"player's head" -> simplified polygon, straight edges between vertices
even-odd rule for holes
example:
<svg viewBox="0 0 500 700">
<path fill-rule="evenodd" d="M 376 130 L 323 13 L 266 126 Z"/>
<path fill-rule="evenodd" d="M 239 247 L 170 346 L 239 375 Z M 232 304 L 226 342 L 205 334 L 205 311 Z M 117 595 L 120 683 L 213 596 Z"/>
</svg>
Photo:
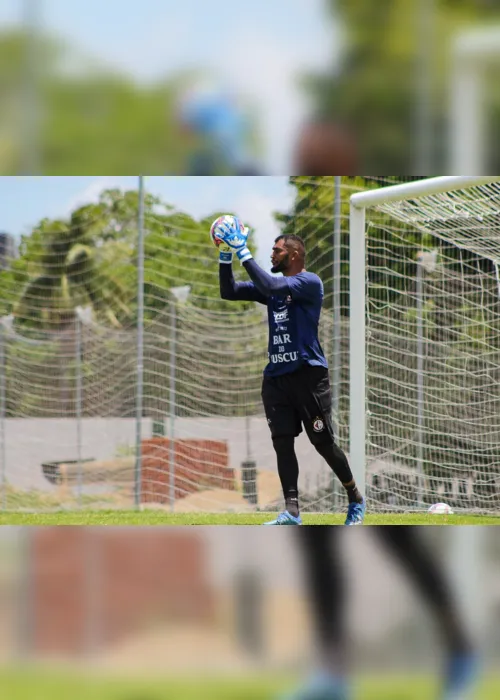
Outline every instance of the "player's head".
<svg viewBox="0 0 500 700">
<path fill-rule="evenodd" d="M 289 272 L 299 272 L 304 268 L 305 260 L 305 247 L 303 239 L 299 236 L 291 234 L 283 234 L 276 238 L 273 246 L 271 258 L 272 266 L 271 272 L 276 273 L 281 272 L 285 273 Z"/>
<path fill-rule="evenodd" d="M 354 137 L 347 127 L 330 119 L 318 118 L 304 125 L 295 148 L 294 159 L 294 168 L 297 175 L 325 176 L 330 175 L 352 175 L 356 172 L 358 164 L 357 146 Z"/>
</svg>

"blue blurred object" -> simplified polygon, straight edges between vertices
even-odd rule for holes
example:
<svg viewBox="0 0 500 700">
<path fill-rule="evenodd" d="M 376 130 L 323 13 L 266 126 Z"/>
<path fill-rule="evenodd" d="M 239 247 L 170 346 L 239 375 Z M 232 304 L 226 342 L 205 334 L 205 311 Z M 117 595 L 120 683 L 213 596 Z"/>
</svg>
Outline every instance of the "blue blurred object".
<svg viewBox="0 0 500 700">
<path fill-rule="evenodd" d="M 250 162 L 247 151 L 247 140 L 249 132 L 249 123 L 244 111 L 227 91 L 217 88 L 205 88 L 201 87 L 190 91 L 182 97 L 179 112 L 180 124 L 207 141 L 190 159 L 189 175 L 234 174 L 259 175 Z"/>
<path fill-rule="evenodd" d="M 310 679 L 310 681 L 302 688 L 290 695 L 285 696 L 282 700 L 349 700 L 352 696 L 348 685 L 345 679 L 337 678 L 325 673 L 318 673 Z"/>
<path fill-rule="evenodd" d="M 479 673 L 479 660 L 477 655 L 473 653 L 467 654 L 458 654 L 453 656 L 449 661 L 445 674 L 445 685 L 442 700 L 467 700 L 472 697 L 472 693 L 476 685 Z"/>
</svg>

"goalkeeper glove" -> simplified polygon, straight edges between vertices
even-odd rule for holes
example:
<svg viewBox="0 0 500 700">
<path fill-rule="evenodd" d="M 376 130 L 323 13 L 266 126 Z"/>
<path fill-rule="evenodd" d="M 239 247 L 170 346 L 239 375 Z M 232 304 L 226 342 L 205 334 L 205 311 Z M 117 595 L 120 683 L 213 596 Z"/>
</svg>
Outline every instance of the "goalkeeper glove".
<svg viewBox="0 0 500 700">
<path fill-rule="evenodd" d="M 220 243 L 218 247 L 219 251 L 219 264 L 231 264 L 233 259 L 233 251 L 228 245 L 224 243 Z"/>
<path fill-rule="evenodd" d="M 244 228 L 245 236 L 245 241 L 244 245 L 236 249 L 236 255 L 241 264 L 242 264 L 253 257 L 247 245 L 246 241 L 248 236 L 249 230 L 248 228 Z"/>
<path fill-rule="evenodd" d="M 221 237 L 223 241 L 229 248 L 235 252 L 237 257 L 241 264 L 253 257 L 247 245 L 247 241 L 249 233 L 249 229 L 242 224 L 239 219 L 234 218 L 234 226 L 226 226 Z"/>
<path fill-rule="evenodd" d="M 210 234 L 212 241 L 219 251 L 219 263 L 224 264 L 231 264 L 233 257 L 233 249 L 224 242 L 223 238 L 223 234 L 229 232 L 229 227 L 225 223 L 225 217 L 219 217 L 211 224 Z"/>
</svg>

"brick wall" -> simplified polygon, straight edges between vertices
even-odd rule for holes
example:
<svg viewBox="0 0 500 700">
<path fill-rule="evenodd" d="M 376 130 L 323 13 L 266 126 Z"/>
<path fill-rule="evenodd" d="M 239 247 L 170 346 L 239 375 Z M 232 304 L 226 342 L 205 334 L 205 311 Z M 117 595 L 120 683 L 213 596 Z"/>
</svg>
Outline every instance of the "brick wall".
<svg viewBox="0 0 500 700">
<path fill-rule="evenodd" d="M 165 531 L 154 529 L 59 527 L 35 529 L 32 536 L 32 607 L 30 619 L 33 652 L 80 655 L 91 647 L 98 648 L 117 641 L 129 634 L 156 623 L 181 619 L 186 621 L 209 622 L 213 619 L 214 606 L 211 588 L 206 580 L 203 544 L 195 533 Z"/>
<path fill-rule="evenodd" d="M 235 472 L 229 465 L 228 447 L 226 442 L 210 440 L 178 439 L 174 441 L 175 480 L 174 484 L 176 500 L 204 488 L 220 488 L 235 490 Z M 142 502 L 169 503 L 170 463 L 170 440 L 166 438 L 151 438 L 142 442 Z"/>
</svg>

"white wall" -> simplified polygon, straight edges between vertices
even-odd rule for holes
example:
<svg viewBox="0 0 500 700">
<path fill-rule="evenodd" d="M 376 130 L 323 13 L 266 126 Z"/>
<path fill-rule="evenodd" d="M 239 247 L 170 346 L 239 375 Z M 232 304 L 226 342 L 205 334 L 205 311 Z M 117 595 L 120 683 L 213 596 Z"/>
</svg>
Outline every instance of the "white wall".
<svg viewBox="0 0 500 700">
<path fill-rule="evenodd" d="M 77 460 L 77 423 L 75 419 L 26 419 L 5 419 L 5 474 L 10 484 L 17 488 L 50 490 L 54 488 L 43 476 L 41 466 L 44 461 Z M 276 461 L 268 426 L 265 417 L 254 417 L 248 420 L 248 441 L 245 418 L 177 418 L 175 424 L 175 435 L 179 438 L 200 438 L 228 441 L 230 466 L 237 469 L 247 457 L 249 441 L 251 458 L 256 461 L 258 469 L 275 471 Z M 112 418 L 84 418 L 82 422 L 82 458 L 108 459 L 115 457 L 120 448 L 135 445 L 136 424 L 134 419 Z M 306 436 L 302 433 L 296 444 L 301 472 L 301 488 L 305 489 L 310 480 L 314 491 L 319 478 L 329 479 L 330 470 L 310 444 Z M 152 419 L 143 419 L 143 438 L 152 437 Z M 3 452 L 0 444 L 0 463 Z M 167 419 L 166 428 L 167 436 L 169 427 Z"/>
</svg>

